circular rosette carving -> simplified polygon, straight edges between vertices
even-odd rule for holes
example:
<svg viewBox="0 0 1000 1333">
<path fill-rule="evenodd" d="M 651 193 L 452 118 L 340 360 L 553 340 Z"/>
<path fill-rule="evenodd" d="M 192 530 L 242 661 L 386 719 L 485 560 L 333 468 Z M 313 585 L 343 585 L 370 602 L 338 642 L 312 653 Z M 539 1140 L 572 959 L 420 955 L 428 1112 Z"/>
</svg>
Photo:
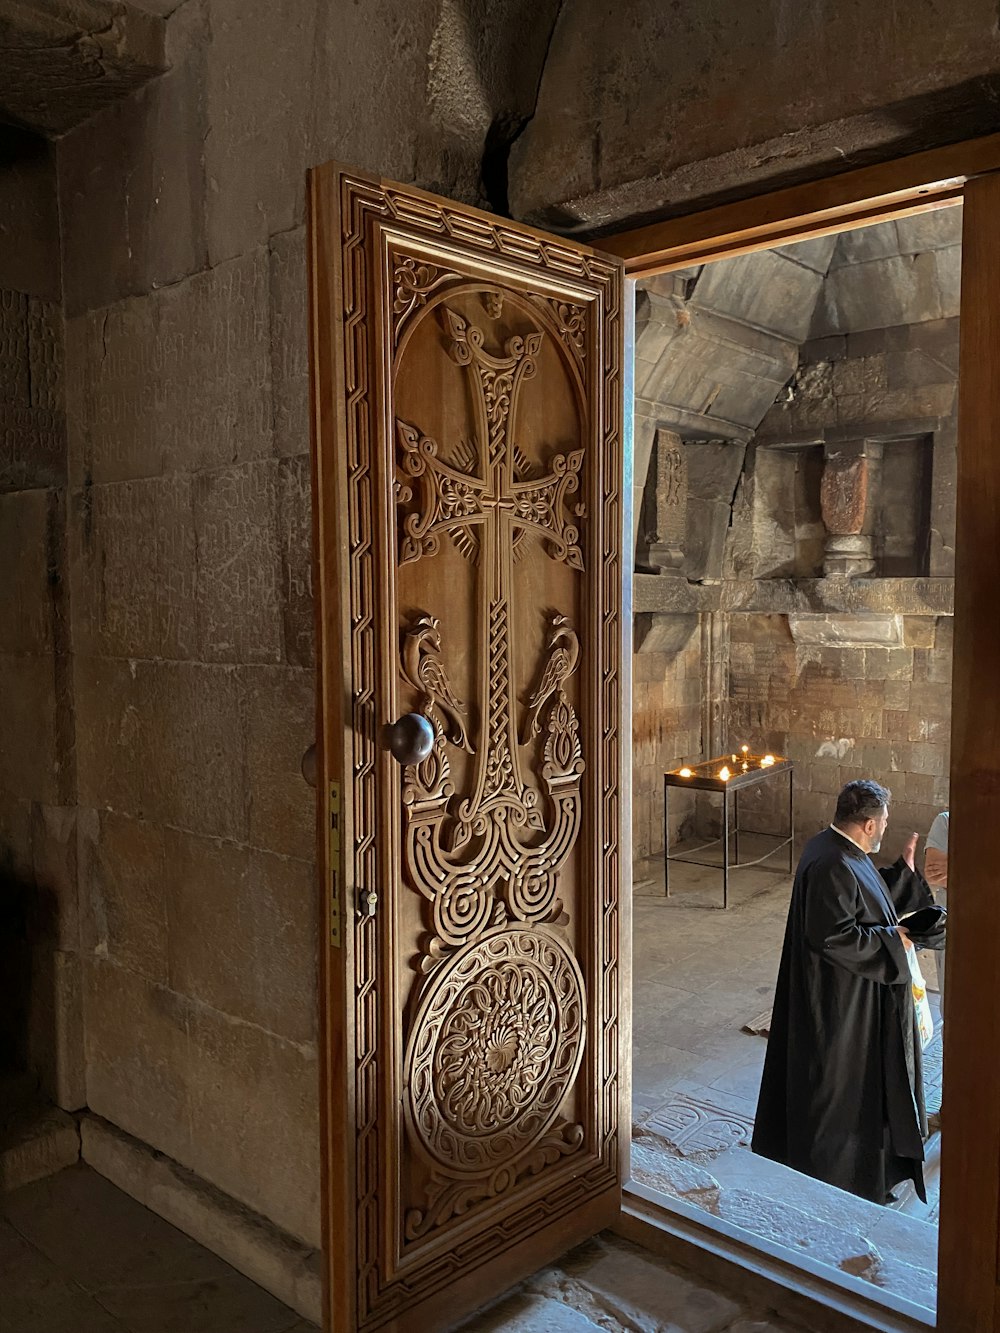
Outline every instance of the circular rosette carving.
<svg viewBox="0 0 1000 1333">
<path fill-rule="evenodd" d="M 543 928 L 530 930 L 501 927 L 455 954 L 438 973 L 419 1007 L 407 1053 L 405 1072 L 409 1122 L 415 1141 L 433 1163 L 451 1174 L 483 1174 L 512 1161 L 528 1149 L 548 1130 L 578 1071 L 583 1052 L 586 1028 L 584 987 L 578 964 L 562 940 Z"/>
</svg>

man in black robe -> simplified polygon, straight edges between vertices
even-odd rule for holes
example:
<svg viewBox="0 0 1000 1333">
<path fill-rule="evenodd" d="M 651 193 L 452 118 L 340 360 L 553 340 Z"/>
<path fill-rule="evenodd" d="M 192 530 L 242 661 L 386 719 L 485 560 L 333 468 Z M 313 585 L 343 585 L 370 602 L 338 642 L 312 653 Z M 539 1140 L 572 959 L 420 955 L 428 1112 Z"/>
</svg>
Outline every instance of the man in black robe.
<svg viewBox="0 0 1000 1333">
<path fill-rule="evenodd" d="M 892 1202 L 894 1184 L 912 1179 L 921 1199 L 925 1199 L 922 1168 L 926 1130 L 921 1059 L 907 954 L 913 945 L 899 917 L 931 903 L 934 896 L 914 867 L 915 834 L 897 863 L 880 873 L 869 858 L 879 848 L 888 818 L 890 791 L 870 780 L 847 783 L 838 799 L 834 823 L 806 843 L 792 889 L 752 1145 L 754 1152 L 877 1203 Z"/>
</svg>

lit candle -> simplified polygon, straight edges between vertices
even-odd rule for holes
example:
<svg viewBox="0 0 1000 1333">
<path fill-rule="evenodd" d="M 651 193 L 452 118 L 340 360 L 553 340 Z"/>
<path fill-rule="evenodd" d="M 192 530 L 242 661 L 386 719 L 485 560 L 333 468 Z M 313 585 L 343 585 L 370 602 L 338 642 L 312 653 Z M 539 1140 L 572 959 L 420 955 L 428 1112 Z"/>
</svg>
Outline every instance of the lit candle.
<svg viewBox="0 0 1000 1333">
<path fill-rule="evenodd" d="M 743 755 L 747 755 L 749 751 L 749 746 L 745 744 L 741 748 Z"/>
<path fill-rule="evenodd" d="M 721 780 L 726 781 L 731 777 L 729 768 L 727 766 L 723 766 L 719 771 L 718 775 Z"/>
<path fill-rule="evenodd" d="M 692 771 L 689 767 L 684 767 L 679 770 L 679 774 L 681 777 L 688 778 L 692 776 Z"/>
<path fill-rule="evenodd" d="M 775 762 L 775 757 L 767 753 L 761 761 L 761 766 L 764 767 L 772 766 Z"/>
</svg>

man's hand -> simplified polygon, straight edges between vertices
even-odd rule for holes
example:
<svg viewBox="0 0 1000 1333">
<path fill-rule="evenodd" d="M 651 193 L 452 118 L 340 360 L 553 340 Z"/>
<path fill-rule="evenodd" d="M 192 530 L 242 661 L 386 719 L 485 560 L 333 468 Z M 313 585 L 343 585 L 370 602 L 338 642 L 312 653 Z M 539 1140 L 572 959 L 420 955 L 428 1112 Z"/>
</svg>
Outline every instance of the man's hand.
<svg viewBox="0 0 1000 1333">
<path fill-rule="evenodd" d="M 902 851 L 902 857 L 905 863 L 911 871 L 915 871 L 915 855 L 918 838 L 918 832 L 912 832 Z"/>
<path fill-rule="evenodd" d="M 905 949 L 910 950 L 914 948 L 912 941 L 905 926 L 900 924 L 895 928 L 901 939 Z"/>
</svg>

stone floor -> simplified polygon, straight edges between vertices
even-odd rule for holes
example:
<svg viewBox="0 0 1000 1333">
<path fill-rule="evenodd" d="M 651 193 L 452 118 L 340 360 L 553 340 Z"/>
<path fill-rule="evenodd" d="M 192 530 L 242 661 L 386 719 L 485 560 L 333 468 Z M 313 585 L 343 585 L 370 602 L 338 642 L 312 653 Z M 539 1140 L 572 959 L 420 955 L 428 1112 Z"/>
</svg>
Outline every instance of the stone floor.
<svg viewBox="0 0 1000 1333">
<path fill-rule="evenodd" d="M 311 1324 L 82 1164 L 0 1196 L 0 1333 L 319 1333 Z M 695 1279 L 614 1236 L 588 1242 L 461 1323 L 462 1333 L 634 1333 L 638 1330 L 667 1330 L 677 1333 L 800 1333 L 793 1325 L 772 1320 L 767 1310 L 753 1309 L 731 1294 L 709 1289 Z"/>
<path fill-rule="evenodd" d="M 82 1164 L 0 1196 L 0 1333 L 315 1333 L 316 1327 Z"/>
<path fill-rule="evenodd" d="M 780 1320 L 771 1311 L 752 1308 L 735 1293 L 710 1289 L 691 1276 L 621 1239 L 604 1235 L 574 1251 L 455 1327 L 452 1333 L 804 1333 L 800 1326 Z"/>
<path fill-rule="evenodd" d="M 748 1151 L 767 1039 L 741 1030 L 770 1009 L 788 905 L 790 876 L 760 867 L 731 871 L 729 912 L 722 912 L 720 872 L 679 863 L 671 866 L 671 898 L 664 898 L 662 861 L 657 858 L 636 866 L 634 912 L 634 1134 L 633 1175 L 638 1181 L 780 1244 L 798 1247 L 820 1262 L 894 1291 L 922 1307 L 934 1308 L 937 1226 L 939 1191 L 940 1136 L 936 1134 L 927 1143 L 928 1204 L 921 1204 L 911 1187 L 902 1190 L 894 1211 L 873 1206 L 753 1155 Z M 928 1109 L 938 1110 L 941 1098 L 941 1024 L 924 1060 Z M 745 860 L 760 856 L 770 844 L 747 838 L 742 852 Z M 920 955 L 930 988 L 936 985 L 933 956 Z M 932 1007 L 938 1020 L 937 995 L 931 992 Z M 708 849 L 700 854 L 706 860 L 718 853 Z"/>
</svg>

